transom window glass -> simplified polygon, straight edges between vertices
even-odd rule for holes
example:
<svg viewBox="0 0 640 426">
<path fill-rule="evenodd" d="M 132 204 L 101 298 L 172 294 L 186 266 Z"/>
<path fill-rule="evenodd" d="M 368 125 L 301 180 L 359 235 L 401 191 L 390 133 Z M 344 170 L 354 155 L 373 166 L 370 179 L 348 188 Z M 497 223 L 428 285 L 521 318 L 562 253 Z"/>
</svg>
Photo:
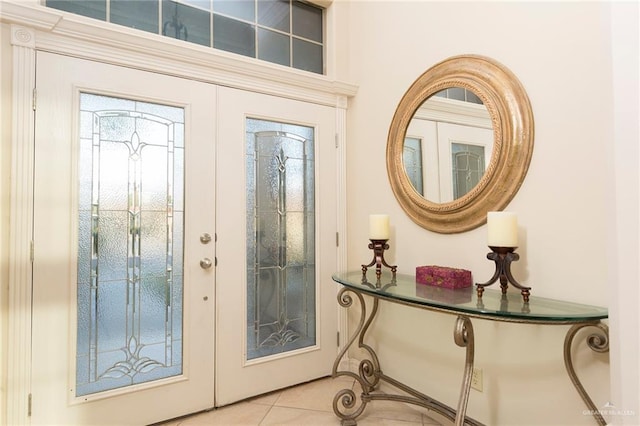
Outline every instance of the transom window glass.
<svg viewBox="0 0 640 426">
<path fill-rule="evenodd" d="M 274 63 L 320 74 L 324 73 L 324 14 L 322 8 L 296 0 L 43 0 L 46 6 L 85 16 L 222 50 Z"/>
<path fill-rule="evenodd" d="M 472 91 L 459 87 L 451 87 L 438 92 L 434 96 L 467 102 L 478 104 L 483 104 L 482 100 L 474 93 Z"/>
</svg>

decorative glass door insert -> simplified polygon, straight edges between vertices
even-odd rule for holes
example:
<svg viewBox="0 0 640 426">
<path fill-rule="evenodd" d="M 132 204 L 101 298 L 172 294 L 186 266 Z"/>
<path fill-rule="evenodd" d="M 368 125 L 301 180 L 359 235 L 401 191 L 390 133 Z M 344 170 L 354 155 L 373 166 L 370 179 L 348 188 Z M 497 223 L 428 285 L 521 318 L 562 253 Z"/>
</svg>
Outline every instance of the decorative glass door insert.
<svg viewBox="0 0 640 426">
<path fill-rule="evenodd" d="M 452 163 L 453 198 L 457 199 L 465 195 L 477 185 L 485 172 L 485 151 L 483 146 L 460 143 L 451 143 Z"/>
<path fill-rule="evenodd" d="M 315 233 L 314 128 L 249 118 L 246 120 L 247 220 L 247 360 L 264 357 L 315 345 L 316 338 Z"/>
<path fill-rule="evenodd" d="M 423 184 L 422 149 L 422 141 L 420 138 L 410 137 L 406 137 L 405 140 L 403 150 L 403 161 L 407 175 L 413 187 L 419 194 L 424 195 Z"/>
<path fill-rule="evenodd" d="M 79 221 L 77 302 L 76 397 L 182 374 L 182 279 L 184 199 L 183 195 L 184 149 L 184 108 L 84 93 L 80 93 Z"/>
</svg>

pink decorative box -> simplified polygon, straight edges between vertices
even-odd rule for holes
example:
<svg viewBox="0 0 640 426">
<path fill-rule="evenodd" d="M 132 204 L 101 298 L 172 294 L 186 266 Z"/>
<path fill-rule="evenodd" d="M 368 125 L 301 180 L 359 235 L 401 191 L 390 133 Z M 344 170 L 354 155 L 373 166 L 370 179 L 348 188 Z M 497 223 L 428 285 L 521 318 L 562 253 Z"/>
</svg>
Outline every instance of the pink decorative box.
<svg viewBox="0 0 640 426">
<path fill-rule="evenodd" d="M 472 278 L 471 271 L 467 270 L 447 267 L 435 266 L 420 266 L 416 268 L 416 282 L 423 284 L 452 289 L 457 289 L 470 287 L 472 284 Z"/>
</svg>

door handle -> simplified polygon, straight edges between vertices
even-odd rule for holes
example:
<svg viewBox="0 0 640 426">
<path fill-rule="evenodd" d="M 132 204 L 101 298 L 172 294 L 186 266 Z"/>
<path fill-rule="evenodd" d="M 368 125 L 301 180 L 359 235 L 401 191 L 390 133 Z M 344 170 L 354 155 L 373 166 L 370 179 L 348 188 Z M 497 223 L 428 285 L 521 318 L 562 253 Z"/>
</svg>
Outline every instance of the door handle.
<svg viewBox="0 0 640 426">
<path fill-rule="evenodd" d="M 210 258 L 202 258 L 204 259 L 200 260 L 200 265 L 202 269 L 209 269 L 212 267 L 213 263 Z"/>
</svg>

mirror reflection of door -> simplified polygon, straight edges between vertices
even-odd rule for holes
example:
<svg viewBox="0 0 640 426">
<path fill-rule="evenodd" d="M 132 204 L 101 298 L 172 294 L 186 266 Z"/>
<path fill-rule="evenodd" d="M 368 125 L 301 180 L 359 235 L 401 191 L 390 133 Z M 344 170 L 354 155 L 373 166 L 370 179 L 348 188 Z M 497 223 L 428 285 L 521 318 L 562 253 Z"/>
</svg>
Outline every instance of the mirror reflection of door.
<svg viewBox="0 0 640 426">
<path fill-rule="evenodd" d="M 446 90 L 458 97 L 445 98 L 439 93 L 427 100 L 416 112 L 408 126 L 403 149 L 403 160 L 405 171 L 415 190 L 429 201 L 436 203 L 450 202 L 463 196 L 473 189 L 481 180 L 493 154 L 493 134 L 491 122 L 487 109 L 473 93 L 459 88 L 451 88 Z"/>
<path fill-rule="evenodd" d="M 408 177 L 412 185 L 419 194 L 424 195 L 423 184 L 422 148 L 422 139 L 415 137 L 406 137 L 403 150 L 403 160 Z"/>
<path fill-rule="evenodd" d="M 486 169 L 484 159 L 485 151 L 484 146 L 480 146 L 462 143 L 451 143 L 452 159 L 452 181 L 453 198 L 456 199 L 462 197 L 475 187 L 479 182 Z"/>
<path fill-rule="evenodd" d="M 437 140 L 439 156 L 437 164 L 430 163 L 432 167 L 439 167 L 440 175 L 440 198 L 438 202 L 450 202 L 463 196 L 475 187 L 482 177 L 492 155 L 493 131 L 471 126 L 446 123 L 437 123 Z"/>
</svg>

